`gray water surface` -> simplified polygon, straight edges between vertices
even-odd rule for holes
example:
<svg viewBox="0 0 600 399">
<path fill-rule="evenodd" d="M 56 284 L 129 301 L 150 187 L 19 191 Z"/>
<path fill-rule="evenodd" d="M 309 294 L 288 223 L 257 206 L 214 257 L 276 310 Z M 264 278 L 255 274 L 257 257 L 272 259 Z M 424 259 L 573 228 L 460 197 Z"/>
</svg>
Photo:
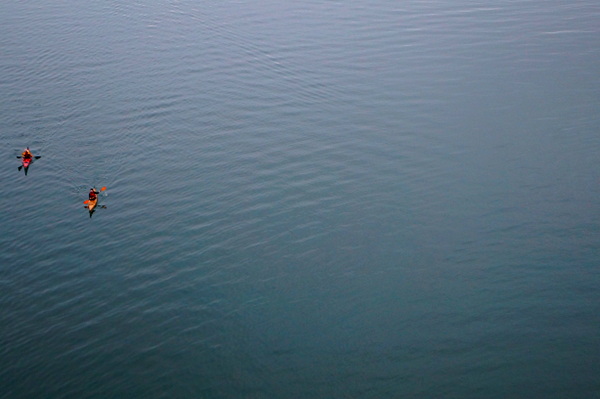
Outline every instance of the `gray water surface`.
<svg viewBox="0 0 600 399">
<path fill-rule="evenodd" d="M 600 9 L 595 0 L 509 1 L 240 1 L 8 1 L 0 6 L 0 398 L 529 398 L 599 398 L 600 260 Z M 91 218 L 83 203 L 91 186 L 107 188 Z M 26 145 L 43 158 L 34 162 L 25 176 L 16 157 Z"/>
</svg>

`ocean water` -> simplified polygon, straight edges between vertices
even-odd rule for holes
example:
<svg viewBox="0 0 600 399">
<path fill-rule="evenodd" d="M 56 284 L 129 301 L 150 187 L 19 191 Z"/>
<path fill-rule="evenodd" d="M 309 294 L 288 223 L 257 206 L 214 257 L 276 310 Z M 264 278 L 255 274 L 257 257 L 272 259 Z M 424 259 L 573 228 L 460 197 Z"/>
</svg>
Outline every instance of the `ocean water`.
<svg viewBox="0 0 600 399">
<path fill-rule="evenodd" d="M 529 398 L 600 398 L 600 178 L 600 6 L 593 0 L 419 1 L 169 1 L 7 0 L 0 5 L 0 398 Z M 104 187 L 98 208 L 91 216 L 83 204 L 90 187 Z M 24 173 L 16 156 L 28 145 L 39 158 Z"/>
</svg>

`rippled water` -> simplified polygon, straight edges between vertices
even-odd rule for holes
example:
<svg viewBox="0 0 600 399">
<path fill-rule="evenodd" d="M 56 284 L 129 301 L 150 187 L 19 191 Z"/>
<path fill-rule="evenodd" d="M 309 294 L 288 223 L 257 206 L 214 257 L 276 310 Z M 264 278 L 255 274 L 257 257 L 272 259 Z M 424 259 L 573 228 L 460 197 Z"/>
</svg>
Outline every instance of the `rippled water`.
<svg viewBox="0 0 600 399">
<path fill-rule="evenodd" d="M 600 158 L 600 9 L 594 1 L 395 1 L 219 1 L 34 1 L 0 3 L 0 180 L 0 398 L 600 398 L 599 360 Z M 91 218 L 82 205 L 91 186 L 108 186 Z M 24 174 L 16 157 L 26 145 L 41 157 Z"/>
</svg>

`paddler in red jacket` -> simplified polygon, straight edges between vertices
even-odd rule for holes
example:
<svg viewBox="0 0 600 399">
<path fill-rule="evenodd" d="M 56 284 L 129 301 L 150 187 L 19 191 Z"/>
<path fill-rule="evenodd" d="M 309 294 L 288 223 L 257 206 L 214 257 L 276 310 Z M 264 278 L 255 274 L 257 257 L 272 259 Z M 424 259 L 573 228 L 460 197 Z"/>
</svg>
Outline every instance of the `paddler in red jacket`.
<svg viewBox="0 0 600 399">
<path fill-rule="evenodd" d="M 89 194 L 89 200 L 92 201 L 96 200 L 97 198 L 97 194 L 99 194 L 99 193 L 95 188 L 91 188 Z"/>
</svg>

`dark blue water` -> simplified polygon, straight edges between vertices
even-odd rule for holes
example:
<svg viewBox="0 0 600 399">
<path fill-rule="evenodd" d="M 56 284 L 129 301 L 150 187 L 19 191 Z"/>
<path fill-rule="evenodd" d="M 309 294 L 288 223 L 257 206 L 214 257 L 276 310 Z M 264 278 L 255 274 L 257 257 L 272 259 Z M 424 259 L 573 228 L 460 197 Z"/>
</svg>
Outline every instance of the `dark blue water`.
<svg viewBox="0 0 600 399">
<path fill-rule="evenodd" d="M 595 1 L 434 1 L 406 3 L 394 1 L 219 1 L 8 1 L 0 6 L 0 398 L 600 398 L 600 318 L 600 8 Z M 91 187 L 107 187 L 92 218 L 83 204 Z M 16 157 L 28 145 L 40 158 L 24 174 Z"/>
</svg>

